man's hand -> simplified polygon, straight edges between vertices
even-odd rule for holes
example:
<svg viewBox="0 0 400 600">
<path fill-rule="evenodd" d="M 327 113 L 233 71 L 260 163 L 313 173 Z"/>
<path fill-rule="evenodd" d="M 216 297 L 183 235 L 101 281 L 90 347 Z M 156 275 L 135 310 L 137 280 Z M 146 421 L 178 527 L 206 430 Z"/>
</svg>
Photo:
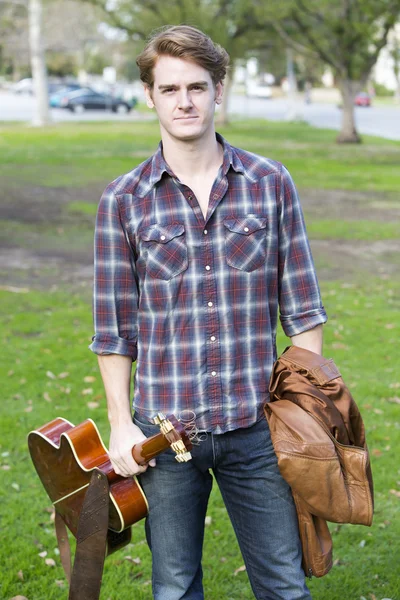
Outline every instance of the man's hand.
<svg viewBox="0 0 400 600">
<path fill-rule="evenodd" d="M 116 473 L 122 476 L 127 477 L 145 472 L 149 466 L 155 467 L 155 459 L 152 459 L 148 464 L 140 465 L 136 463 L 132 456 L 132 450 L 133 446 L 147 438 L 139 428 L 131 421 L 127 421 L 122 424 L 111 426 L 111 431 L 109 449 L 109 456 L 114 469 Z"/>
</svg>

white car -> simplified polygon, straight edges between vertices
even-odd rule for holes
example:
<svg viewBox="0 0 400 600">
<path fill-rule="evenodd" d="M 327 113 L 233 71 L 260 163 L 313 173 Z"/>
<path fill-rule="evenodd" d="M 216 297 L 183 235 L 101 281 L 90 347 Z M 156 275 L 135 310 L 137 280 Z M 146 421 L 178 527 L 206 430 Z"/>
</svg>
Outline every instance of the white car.
<svg viewBox="0 0 400 600">
<path fill-rule="evenodd" d="M 246 87 L 246 94 L 248 97 L 267 98 L 272 98 L 272 90 L 271 86 L 266 83 L 261 83 L 253 81 L 248 81 Z"/>
<path fill-rule="evenodd" d="M 19 94 L 33 94 L 33 83 L 31 78 L 25 78 L 12 85 L 11 89 L 14 93 Z"/>
</svg>

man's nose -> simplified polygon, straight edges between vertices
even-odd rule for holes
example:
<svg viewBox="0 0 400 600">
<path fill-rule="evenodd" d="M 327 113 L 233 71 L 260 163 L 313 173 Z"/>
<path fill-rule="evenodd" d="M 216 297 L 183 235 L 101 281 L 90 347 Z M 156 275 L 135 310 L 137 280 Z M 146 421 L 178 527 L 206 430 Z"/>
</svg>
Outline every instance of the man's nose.
<svg viewBox="0 0 400 600">
<path fill-rule="evenodd" d="M 189 91 L 185 89 L 181 89 L 179 93 L 178 103 L 178 107 L 183 110 L 186 110 L 192 106 L 191 96 Z"/>
</svg>

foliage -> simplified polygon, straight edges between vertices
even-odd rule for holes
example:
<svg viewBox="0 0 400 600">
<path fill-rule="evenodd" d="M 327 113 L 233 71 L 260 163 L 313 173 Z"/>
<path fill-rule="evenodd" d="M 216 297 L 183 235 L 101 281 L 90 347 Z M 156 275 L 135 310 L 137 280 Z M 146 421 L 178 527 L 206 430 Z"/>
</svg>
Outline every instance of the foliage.
<svg viewBox="0 0 400 600">
<path fill-rule="evenodd" d="M 392 97 L 394 94 L 393 90 L 392 90 L 388 88 L 382 84 L 381 83 L 373 82 L 373 86 L 376 96 L 381 97 Z"/>
<path fill-rule="evenodd" d="M 237 59 L 245 56 L 247 52 L 261 48 L 270 48 L 277 36 L 272 28 L 266 23 L 258 20 L 252 3 L 247 0 L 216 0 L 212 2 L 208 0 L 172 0 L 167 3 L 157 0 L 152 0 L 145 2 L 126 0 L 117 0 L 111 4 L 105 0 L 88 0 L 102 8 L 113 25 L 126 32 L 134 39 L 145 40 L 152 31 L 163 26 L 183 23 L 194 26 L 204 31 L 215 41 L 223 46 L 230 55 L 232 63 Z"/>
<path fill-rule="evenodd" d="M 88 72 L 93 74 L 102 75 L 105 67 L 109 66 L 109 61 L 106 56 L 98 52 L 92 52 L 86 59 L 85 63 L 85 67 Z"/>
<path fill-rule="evenodd" d="M 283 37 L 296 48 L 306 54 L 319 56 L 326 64 L 330 65 L 338 79 L 365 82 L 378 57 L 380 51 L 386 44 L 388 35 L 400 16 L 400 0 L 340 0 L 334 3 L 329 0 L 283 0 L 280 4 L 279 19 L 270 14 L 273 24 Z M 257 4 L 268 16 L 268 7 L 265 0 L 258 0 Z"/>
<path fill-rule="evenodd" d="M 354 121 L 354 97 L 365 85 L 382 48 L 386 45 L 389 33 L 393 28 L 400 16 L 400 0 L 339 0 L 335 2 L 331 0 L 281 0 L 278 16 L 267 0 L 256 0 L 259 17 L 270 20 L 276 30 L 288 44 L 304 55 L 317 57 L 331 67 L 343 97 L 343 109 L 342 130 L 337 138 L 338 142 L 359 142 L 360 138 L 357 133 Z"/>
<path fill-rule="evenodd" d="M 76 62 L 72 56 L 64 53 L 54 52 L 48 52 L 46 58 L 47 69 L 48 75 L 52 76 L 63 77 L 69 75 L 77 75 L 77 66 Z"/>
</svg>

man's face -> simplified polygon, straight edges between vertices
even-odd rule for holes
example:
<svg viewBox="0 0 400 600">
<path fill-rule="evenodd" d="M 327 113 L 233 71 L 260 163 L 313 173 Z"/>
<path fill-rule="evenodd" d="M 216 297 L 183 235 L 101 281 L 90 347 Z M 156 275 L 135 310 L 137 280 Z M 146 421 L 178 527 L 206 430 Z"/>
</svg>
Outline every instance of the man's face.
<svg viewBox="0 0 400 600">
<path fill-rule="evenodd" d="M 145 88 L 147 103 L 150 108 L 154 107 L 159 119 L 162 136 L 184 141 L 192 141 L 200 139 L 214 129 L 214 120 L 215 105 L 220 103 L 222 99 L 223 86 L 220 82 L 215 86 L 208 71 L 202 67 L 193 62 L 169 56 L 160 56 L 154 68 L 154 82 L 153 89 Z"/>
</svg>

